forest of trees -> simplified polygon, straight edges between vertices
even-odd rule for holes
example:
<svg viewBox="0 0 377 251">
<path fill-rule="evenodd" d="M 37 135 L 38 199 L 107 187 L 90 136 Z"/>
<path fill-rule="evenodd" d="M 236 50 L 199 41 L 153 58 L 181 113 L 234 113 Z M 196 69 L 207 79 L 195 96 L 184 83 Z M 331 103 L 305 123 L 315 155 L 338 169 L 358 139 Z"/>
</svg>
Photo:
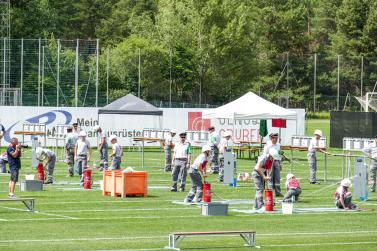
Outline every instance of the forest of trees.
<svg viewBox="0 0 377 251">
<path fill-rule="evenodd" d="M 360 95 L 361 58 L 363 57 L 364 91 L 372 89 L 376 80 L 377 50 L 377 0 L 74 0 L 61 0 L 57 1 L 41 0 L 12 0 L 11 5 L 11 38 L 21 38 L 100 39 L 102 55 L 109 49 L 111 57 L 110 78 L 110 96 L 115 98 L 131 92 L 137 94 L 137 79 L 138 75 L 137 60 L 139 49 L 141 54 L 143 75 L 142 88 L 142 97 L 148 100 L 168 100 L 170 80 L 172 80 L 173 100 L 178 101 L 220 104 L 238 97 L 248 91 L 253 91 L 270 99 L 289 95 L 290 106 L 309 106 L 309 101 L 313 99 L 313 67 L 314 54 L 317 53 L 317 98 L 324 96 L 337 96 L 337 57 L 341 56 L 341 95 Z M 103 65 L 105 60 L 101 58 L 101 89 L 105 71 Z M 199 101 L 199 92 L 203 95 Z"/>
</svg>

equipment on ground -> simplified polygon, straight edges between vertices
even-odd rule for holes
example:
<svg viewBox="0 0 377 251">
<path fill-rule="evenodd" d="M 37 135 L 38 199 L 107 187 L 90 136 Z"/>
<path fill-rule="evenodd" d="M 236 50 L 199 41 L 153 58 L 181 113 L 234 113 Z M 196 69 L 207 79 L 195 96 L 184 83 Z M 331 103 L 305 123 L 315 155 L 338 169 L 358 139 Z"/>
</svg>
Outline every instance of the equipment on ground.
<svg viewBox="0 0 377 251">
<path fill-rule="evenodd" d="M 211 202 L 212 197 L 211 184 L 206 182 L 204 182 L 203 185 L 203 202 L 207 202 L 205 203 Z"/>
<path fill-rule="evenodd" d="M 265 211 L 273 211 L 274 206 L 274 202 L 273 193 L 272 189 L 266 189 L 265 192 L 265 198 L 264 196 L 265 200 L 264 202 L 265 206 Z"/>
<path fill-rule="evenodd" d="M 235 154 L 229 150 L 228 152 L 228 150 L 224 152 L 224 184 L 229 184 L 234 182 L 235 164 Z"/>
<path fill-rule="evenodd" d="M 14 201 L 22 202 L 27 208 L 29 212 L 34 212 L 34 204 L 35 206 L 34 200 L 36 199 L 32 198 L 13 198 L 11 199 L 0 199 L 0 203 L 7 202 L 16 202 Z"/>
<path fill-rule="evenodd" d="M 227 202 L 211 202 L 207 203 L 203 203 L 201 206 L 202 215 L 207 216 L 226 216 L 228 215 L 228 211 L 229 203 Z"/>
<path fill-rule="evenodd" d="M 83 172 L 84 178 L 83 185 L 84 189 L 91 189 L 92 185 L 92 170 L 90 169 L 85 169 Z"/>
<path fill-rule="evenodd" d="M 45 178 L 44 168 L 43 163 L 39 162 L 37 169 L 37 174 L 38 180 L 44 182 Z"/>
<path fill-rule="evenodd" d="M 210 236 L 221 235 L 219 236 L 228 235 L 238 235 L 246 242 L 245 246 L 252 247 L 257 247 L 255 238 L 256 232 L 254 231 L 217 231 L 213 232 L 181 232 L 173 233 L 169 234 L 169 245 L 164 248 L 167 249 L 176 250 L 180 250 L 181 249 L 177 247 L 178 242 L 184 238 L 184 237 L 191 236 L 202 236 L 206 235 Z"/>
<path fill-rule="evenodd" d="M 25 191 L 42 191 L 43 189 L 43 181 L 37 180 L 25 180 L 20 183 L 20 190 L 24 192 Z"/>
<path fill-rule="evenodd" d="M 368 171 L 368 167 L 364 161 L 364 158 L 359 157 L 355 159 L 354 179 L 354 197 L 359 199 L 361 201 L 366 201 L 368 198 L 368 192 L 367 188 L 368 180 L 368 174 L 367 176 Z"/>
</svg>

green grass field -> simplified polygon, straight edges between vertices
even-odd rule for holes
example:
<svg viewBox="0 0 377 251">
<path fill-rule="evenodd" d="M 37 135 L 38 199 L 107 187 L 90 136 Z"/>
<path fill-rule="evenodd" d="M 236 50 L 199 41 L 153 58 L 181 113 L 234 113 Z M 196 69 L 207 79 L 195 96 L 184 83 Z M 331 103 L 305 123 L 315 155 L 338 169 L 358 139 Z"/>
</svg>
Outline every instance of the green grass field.
<svg viewBox="0 0 377 251">
<path fill-rule="evenodd" d="M 137 197 L 123 198 L 104 197 L 96 184 L 93 190 L 82 190 L 78 184 L 79 177 L 66 178 L 66 168 L 64 163 L 57 164 L 55 171 L 55 184 L 46 186 L 43 192 L 19 192 L 19 185 L 16 192 L 19 197 L 35 197 L 37 213 L 24 212 L 25 207 L 19 202 L 4 203 L 0 204 L 0 250 L 161 250 L 167 245 L 169 232 L 179 231 L 244 230 L 257 230 L 257 243 L 262 250 L 377 250 L 377 233 L 376 218 L 377 197 L 374 192 L 366 203 L 356 202 L 359 207 L 367 210 L 359 212 L 326 212 L 296 213 L 292 215 L 272 214 L 248 214 L 232 211 L 236 209 L 252 209 L 251 200 L 254 199 L 255 190 L 252 182 L 239 183 L 236 188 L 216 183 L 214 177 L 210 177 L 214 193 L 224 199 L 237 199 L 250 200 L 250 204 L 230 205 L 229 217 L 211 217 L 201 216 L 201 211 L 198 207 L 173 204 L 173 200 L 183 200 L 187 193 L 173 193 L 169 192 L 170 174 L 162 172 L 163 162 L 163 152 L 155 150 L 146 153 L 146 167 L 149 177 L 149 194 L 147 198 Z M 290 168 L 301 181 L 303 191 L 300 201 L 295 206 L 299 208 L 330 208 L 334 206 L 332 196 L 341 177 L 341 158 L 329 157 L 328 181 L 316 186 L 308 184 L 308 171 L 305 152 L 294 152 L 295 164 L 284 163 L 282 176 L 285 183 L 285 176 Z M 238 237 L 206 237 L 185 238 L 179 246 L 185 250 L 196 248 L 203 250 L 251 250 L 244 247 L 242 239 Z M 134 166 L 140 171 L 140 152 L 125 152 L 123 167 Z M 311 132 L 319 126 L 328 136 L 328 120 L 313 120 L 308 122 L 307 131 Z M 255 160 L 238 160 L 238 171 L 251 171 Z M 6 198 L 9 176 L 0 176 L 0 198 Z M 24 159 L 20 179 L 24 180 L 24 174 L 34 173 L 30 166 L 30 159 Z M 319 156 L 318 176 L 321 180 L 324 174 L 323 156 Z M 101 173 L 95 170 L 94 181 L 101 180 Z"/>
</svg>

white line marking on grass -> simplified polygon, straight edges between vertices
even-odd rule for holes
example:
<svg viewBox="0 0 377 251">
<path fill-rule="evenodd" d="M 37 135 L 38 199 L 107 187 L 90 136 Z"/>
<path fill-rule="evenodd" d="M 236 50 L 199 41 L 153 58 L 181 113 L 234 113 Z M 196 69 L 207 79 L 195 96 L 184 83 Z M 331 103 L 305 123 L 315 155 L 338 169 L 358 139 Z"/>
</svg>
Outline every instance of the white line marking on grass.
<svg viewBox="0 0 377 251">
<path fill-rule="evenodd" d="M 9 221 L 6 219 L 0 219 L 0 221 Z"/>
<path fill-rule="evenodd" d="M 56 216 L 69 219 L 78 219 L 80 218 L 68 216 L 59 214 L 45 213 L 46 212 L 35 211 L 35 213 L 43 215 L 52 216 Z"/>
<path fill-rule="evenodd" d="M 347 245 L 351 245 L 370 244 L 376 244 L 377 242 L 377 241 L 366 241 L 364 242 L 336 242 L 330 243 L 332 242 L 324 243 L 301 243 L 283 244 L 275 244 L 261 245 L 261 247 L 285 247 L 302 246 L 325 246 L 342 245 L 342 246 Z"/>
<path fill-rule="evenodd" d="M 77 241 L 97 241 L 116 240 L 140 240 L 154 238 L 154 239 L 161 238 L 167 238 L 167 236 L 152 236 L 154 237 L 146 236 L 141 237 L 137 236 L 133 237 L 128 237 L 124 236 L 126 237 L 99 237 L 81 238 L 77 238 L 57 239 L 38 239 L 18 240 L 0 240 L 0 243 L 16 243 L 35 242 L 39 243 L 48 242 L 58 242 Z"/>
<path fill-rule="evenodd" d="M 34 211 L 34 213 L 39 214 L 50 216 L 56 216 L 64 218 L 73 219 L 78 219 L 77 217 L 73 217 L 57 214 L 46 213 L 37 211 Z M 2 208 L 18 211 L 29 212 L 29 211 L 25 209 L 15 208 L 11 207 L 1 206 L 1 208 Z M 5 220 L 8 221 L 14 221 L 12 220 Z"/>
<path fill-rule="evenodd" d="M 61 213 L 80 212 L 114 212 L 133 211 L 159 211 L 164 210 L 162 211 L 169 210 L 197 210 L 197 207 L 193 207 L 191 208 L 138 208 L 120 209 L 87 209 L 79 210 L 81 209 L 75 210 L 53 210 L 43 211 L 46 212 L 56 212 Z"/>
</svg>

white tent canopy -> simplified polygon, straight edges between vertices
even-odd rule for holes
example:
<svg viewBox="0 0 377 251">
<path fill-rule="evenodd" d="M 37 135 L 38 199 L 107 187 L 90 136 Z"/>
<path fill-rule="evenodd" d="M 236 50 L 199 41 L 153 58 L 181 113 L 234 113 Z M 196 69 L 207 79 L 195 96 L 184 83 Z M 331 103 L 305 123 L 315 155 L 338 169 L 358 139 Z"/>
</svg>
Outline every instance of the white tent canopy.
<svg viewBox="0 0 377 251">
<path fill-rule="evenodd" d="M 251 92 L 249 92 L 237 99 L 227 104 L 217 108 L 203 111 L 203 119 L 223 118 L 230 119 L 279 119 L 296 120 L 297 115 L 295 111 L 292 111 L 279 106 L 266 100 Z"/>
</svg>

